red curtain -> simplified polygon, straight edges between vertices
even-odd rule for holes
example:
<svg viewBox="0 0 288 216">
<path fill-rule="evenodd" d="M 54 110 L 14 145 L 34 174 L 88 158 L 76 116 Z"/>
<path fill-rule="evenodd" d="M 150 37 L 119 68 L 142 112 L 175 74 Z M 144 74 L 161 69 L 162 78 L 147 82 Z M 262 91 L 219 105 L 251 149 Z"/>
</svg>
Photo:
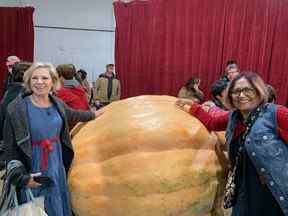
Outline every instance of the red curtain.
<svg viewBox="0 0 288 216">
<path fill-rule="evenodd" d="M 206 96 L 209 96 L 209 88 L 213 81 L 219 78 L 223 71 L 227 60 L 232 58 L 237 60 L 242 70 L 252 70 L 260 74 L 265 81 L 276 88 L 280 105 L 288 102 L 288 93 L 287 89 L 288 77 L 285 70 L 288 66 L 288 1 L 284 0 L 190 0 L 151 0 L 149 1 L 134 1 L 130 3 L 114 2 L 116 22 L 116 40 L 115 57 L 116 69 L 122 84 L 123 97 L 127 97 L 145 94 L 166 94 L 176 96 L 180 87 L 193 75 L 199 76 L 202 81 L 200 86 Z"/>
<path fill-rule="evenodd" d="M 26 7 L 22 8 L 18 7 L 0 7 L 0 24 L 1 28 L 0 33 L 0 97 L 3 92 L 3 87 L 4 79 L 6 79 L 7 72 L 6 65 L 5 66 L 7 56 L 12 55 L 16 55 L 22 60 L 29 61 L 33 61 L 34 43 L 34 39 L 33 16 L 34 8 L 30 7 Z"/>
</svg>

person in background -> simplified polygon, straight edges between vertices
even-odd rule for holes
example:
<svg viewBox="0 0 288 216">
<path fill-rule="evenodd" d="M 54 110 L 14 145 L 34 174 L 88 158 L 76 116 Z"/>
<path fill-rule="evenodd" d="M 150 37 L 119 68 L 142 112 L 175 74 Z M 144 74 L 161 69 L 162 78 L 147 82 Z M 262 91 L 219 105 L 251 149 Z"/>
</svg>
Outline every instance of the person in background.
<svg viewBox="0 0 288 216">
<path fill-rule="evenodd" d="M 7 89 L 9 84 L 12 80 L 12 68 L 14 64 L 20 62 L 20 60 L 17 56 L 11 55 L 13 56 L 8 56 L 6 61 L 7 71 L 7 76 L 4 82 L 4 94 Z"/>
<path fill-rule="evenodd" d="M 6 91 L 1 101 L 0 106 L 0 157 L 1 159 L 1 154 L 4 154 L 3 132 L 3 128 L 5 119 L 5 116 L 8 104 L 12 101 L 24 90 L 23 81 L 23 77 L 24 73 L 31 65 L 31 63 L 25 62 L 18 62 L 20 63 L 15 63 L 12 68 L 11 78 L 11 82 L 9 83 Z M 0 161 L 0 195 L 2 191 L 2 176 L 5 172 L 3 171 L 6 165 L 4 161 Z"/>
<path fill-rule="evenodd" d="M 82 75 L 82 70 L 78 70 L 76 73 L 74 78 L 80 83 L 78 84 L 80 84 L 84 87 L 83 81 L 82 78 L 84 79 L 87 77 L 87 73 L 85 71 L 86 75 L 83 73 Z M 75 65 L 71 64 L 72 65 L 74 66 Z M 84 76 L 85 78 L 83 78 Z M 75 69 L 76 71 L 76 68 Z"/>
<path fill-rule="evenodd" d="M 181 99 L 177 100 L 176 105 L 197 118 L 206 126 L 208 130 L 219 131 L 226 129 L 226 140 L 229 151 L 229 156 L 235 175 L 232 181 L 235 185 L 235 195 L 229 204 L 233 206 L 232 212 L 232 216 L 245 216 L 250 215 L 257 216 L 288 215 L 287 195 L 288 187 L 286 183 L 288 176 L 287 172 L 288 156 L 288 108 L 271 103 L 267 103 L 268 99 L 267 89 L 262 79 L 256 73 L 248 72 L 240 74 L 232 80 L 227 91 L 227 102 L 232 108 L 231 112 L 220 116 L 213 116 L 203 110 L 200 105 L 192 102 Z"/>
<path fill-rule="evenodd" d="M 3 140 L 3 128 L 5 117 L 6 110 L 9 103 L 15 99 L 18 95 L 24 91 L 23 80 L 24 73 L 31 65 L 31 63 L 25 62 L 18 62 L 20 63 L 15 63 L 12 67 L 11 75 L 11 79 L 6 91 L 1 101 L 0 106 L 0 140 Z"/>
<path fill-rule="evenodd" d="M 229 83 L 228 81 L 219 79 L 219 80 L 214 81 L 214 83 L 212 84 L 210 92 L 212 96 L 212 100 L 204 102 L 202 105 L 202 108 L 208 112 L 212 114 L 212 113 L 215 114 L 219 112 L 227 111 L 228 109 L 225 104 L 225 100 L 227 92 L 228 83 Z"/>
<path fill-rule="evenodd" d="M 88 93 L 92 90 L 91 89 L 90 85 L 87 79 L 87 72 L 85 70 L 81 69 L 80 68 L 77 72 L 77 75 L 78 73 L 81 80 L 80 82 L 83 86 L 86 92 Z"/>
<path fill-rule="evenodd" d="M 201 80 L 197 77 L 192 77 L 186 82 L 185 86 L 182 87 L 179 92 L 178 95 L 179 98 L 184 98 L 192 100 L 198 103 L 199 103 L 203 100 L 204 96 L 203 92 L 199 89 L 200 81 Z"/>
<path fill-rule="evenodd" d="M 86 92 L 86 94 L 90 105 L 90 101 L 94 98 L 93 97 L 92 93 L 93 95 L 92 88 L 90 86 L 89 82 L 87 78 L 87 72 L 85 70 L 81 69 L 79 69 L 75 75 L 75 77 L 80 83 L 83 87 Z"/>
<path fill-rule="evenodd" d="M 69 64 L 62 64 L 57 66 L 56 70 L 60 79 L 61 83 L 61 88 L 56 91 L 56 95 L 60 98 L 71 108 L 78 110 L 88 111 L 90 109 L 86 93 L 82 85 L 75 79 L 74 79 L 76 72 L 75 68 L 73 65 Z M 74 122 L 69 122 L 69 128 L 70 130 L 74 127 L 76 123 Z"/>
<path fill-rule="evenodd" d="M 266 84 L 266 86 L 268 94 L 268 103 L 275 103 L 276 101 L 277 96 L 276 95 L 276 91 L 273 86 L 272 86 L 268 84 Z"/>
<path fill-rule="evenodd" d="M 225 69 L 225 73 L 229 81 L 232 81 L 240 72 L 240 70 L 237 64 L 235 63 L 233 64 L 228 64 Z"/>
<path fill-rule="evenodd" d="M 1 159 L 7 162 L 8 166 L 16 160 L 22 164 L 25 169 L 20 169 L 15 172 L 12 184 L 16 185 L 20 192 L 20 203 L 25 202 L 24 191 L 25 187 L 31 188 L 35 197 L 44 196 L 45 202 L 44 204 L 45 210 L 49 216 L 72 216 L 71 207 L 66 178 L 74 156 L 74 152 L 69 133 L 68 121 L 81 121 L 85 122 L 99 117 L 103 112 L 102 110 L 94 112 L 88 111 L 80 111 L 70 108 L 61 100 L 52 94 L 58 85 L 58 77 L 55 69 L 51 64 L 35 63 L 24 73 L 24 84 L 26 92 L 20 95 L 8 105 L 4 127 L 4 147 L 5 151 Z M 31 174 L 40 174 L 49 178 L 49 182 L 43 183 L 37 182 Z"/>
<path fill-rule="evenodd" d="M 231 59 L 226 62 L 225 70 L 224 75 L 223 73 L 220 77 L 220 80 L 228 81 L 228 82 L 230 81 L 240 73 L 240 71 L 239 67 L 237 63 L 234 59 Z"/>
<path fill-rule="evenodd" d="M 120 82 L 115 76 L 114 71 L 114 64 L 110 64 L 106 65 L 106 72 L 99 75 L 97 79 L 95 84 L 95 88 L 93 88 L 93 95 L 94 99 L 93 99 L 96 106 L 96 108 L 101 108 L 99 107 L 105 106 L 114 101 L 120 100 L 121 93 L 121 89 Z"/>
</svg>

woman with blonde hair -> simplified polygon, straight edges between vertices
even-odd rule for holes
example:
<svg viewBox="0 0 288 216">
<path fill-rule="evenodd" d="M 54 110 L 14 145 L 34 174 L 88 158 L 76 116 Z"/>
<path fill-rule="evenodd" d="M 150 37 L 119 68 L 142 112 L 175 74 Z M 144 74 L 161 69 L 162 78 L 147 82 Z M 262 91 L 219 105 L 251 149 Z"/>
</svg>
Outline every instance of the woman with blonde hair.
<svg viewBox="0 0 288 216">
<path fill-rule="evenodd" d="M 8 106 L 4 128 L 4 159 L 8 164 L 12 161 L 18 160 L 23 164 L 23 168 L 16 172 L 13 183 L 20 189 L 20 202 L 25 202 L 24 193 L 25 187 L 31 188 L 35 197 L 44 196 L 45 200 L 45 210 L 49 216 L 72 216 L 66 177 L 73 159 L 74 153 L 69 133 L 68 121 L 81 121 L 85 122 L 94 119 L 104 112 L 77 111 L 70 108 L 51 93 L 58 88 L 58 77 L 55 69 L 51 64 L 35 63 L 24 73 L 24 82 L 26 93 L 19 96 L 11 103 Z M 34 174 L 44 176 L 45 181 L 43 181 Z"/>
</svg>

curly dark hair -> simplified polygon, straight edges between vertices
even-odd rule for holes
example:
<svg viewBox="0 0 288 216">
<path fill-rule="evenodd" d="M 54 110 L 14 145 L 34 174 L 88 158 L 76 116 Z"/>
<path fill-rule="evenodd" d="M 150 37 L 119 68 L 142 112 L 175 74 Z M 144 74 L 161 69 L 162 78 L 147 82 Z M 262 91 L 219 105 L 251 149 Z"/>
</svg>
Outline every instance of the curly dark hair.
<svg viewBox="0 0 288 216">
<path fill-rule="evenodd" d="M 187 90 L 191 90 L 191 91 L 195 90 L 194 87 L 194 85 L 200 82 L 200 78 L 198 77 L 192 77 L 186 82 L 185 86 Z"/>
</svg>

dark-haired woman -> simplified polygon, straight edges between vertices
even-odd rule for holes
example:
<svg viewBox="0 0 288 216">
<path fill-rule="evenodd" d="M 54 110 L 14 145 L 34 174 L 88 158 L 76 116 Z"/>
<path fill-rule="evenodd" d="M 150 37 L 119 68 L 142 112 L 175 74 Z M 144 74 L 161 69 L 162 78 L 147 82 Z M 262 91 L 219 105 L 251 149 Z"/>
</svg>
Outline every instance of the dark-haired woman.
<svg viewBox="0 0 288 216">
<path fill-rule="evenodd" d="M 197 77 L 193 77 L 187 81 L 185 85 L 185 86 L 182 87 L 179 92 L 178 95 L 179 98 L 184 98 L 192 100 L 195 102 L 199 103 L 200 102 L 203 100 L 204 96 L 203 92 L 199 89 L 200 83 L 200 79 Z"/>
<path fill-rule="evenodd" d="M 236 184 L 236 194 L 233 204 L 232 216 L 274 216 L 288 215 L 288 186 L 287 182 L 288 176 L 288 109 L 275 104 L 267 103 L 267 89 L 262 79 L 256 73 L 249 72 L 240 74 L 232 80 L 227 92 L 227 102 L 232 108 L 232 112 L 213 117 L 203 110 L 199 105 L 187 100 L 180 99 L 175 103 L 178 107 L 187 111 L 197 118 L 210 130 L 218 131 L 226 129 L 226 139 L 229 150 L 229 155 L 232 166 L 235 170 L 235 178 L 233 182 Z"/>
</svg>

